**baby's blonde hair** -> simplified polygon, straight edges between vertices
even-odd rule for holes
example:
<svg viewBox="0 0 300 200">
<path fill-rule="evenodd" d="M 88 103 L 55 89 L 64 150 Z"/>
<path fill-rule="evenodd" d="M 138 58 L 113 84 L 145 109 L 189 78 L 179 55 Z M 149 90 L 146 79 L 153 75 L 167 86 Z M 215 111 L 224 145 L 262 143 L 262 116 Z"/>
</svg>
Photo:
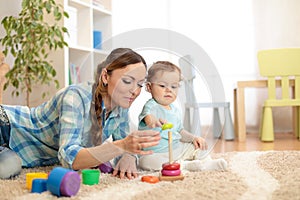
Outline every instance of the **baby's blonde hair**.
<svg viewBox="0 0 300 200">
<path fill-rule="evenodd" d="M 149 68 L 147 78 L 147 82 L 152 82 L 154 78 L 158 73 L 163 72 L 171 72 L 178 71 L 179 77 L 180 82 L 182 80 L 181 69 L 179 67 L 172 63 L 168 61 L 157 61 Z"/>
</svg>

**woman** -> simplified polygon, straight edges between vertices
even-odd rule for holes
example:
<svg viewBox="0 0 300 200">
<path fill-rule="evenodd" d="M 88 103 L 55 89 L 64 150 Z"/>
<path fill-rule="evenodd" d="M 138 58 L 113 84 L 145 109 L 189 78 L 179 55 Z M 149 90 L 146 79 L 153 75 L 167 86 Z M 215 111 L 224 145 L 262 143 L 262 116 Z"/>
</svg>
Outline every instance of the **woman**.
<svg viewBox="0 0 300 200">
<path fill-rule="evenodd" d="M 4 105 L 0 106 L 0 145 L 9 147 L 0 149 L 0 178 L 7 178 L 20 173 L 17 169 L 10 171 L 10 167 L 4 164 L 5 159 L 11 162 L 13 156 L 5 156 L 14 152 L 21 158 L 23 167 L 31 167 L 51 165 L 59 163 L 63 166 L 76 170 L 93 167 L 97 166 L 116 157 L 121 156 L 114 170 L 113 175 L 119 174 L 121 179 L 126 176 L 130 179 L 137 176 L 136 169 L 136 158 L 131 154 L 149 154 L 153 151 L 143 151 L 142 148 L 153 146 L 158 144 L 160 137 L 158 132 L 152 131 L 137 131 L 129 134 L 128 109 L 140 93 L 146 76 L 146 64 L 144 60 L 140 55 L 128 48 L 120 48 L 112 51 L 105 61 L 98 67 L 96 79 L 94 84 L 88 82 L 76 85 L 72 85 L 59 91 L 52 99 L 35 108 L 30 108 L 23 106 L 14 106 Z M 109 137 L 113 140 L 110 143 Z"/>
</svg>

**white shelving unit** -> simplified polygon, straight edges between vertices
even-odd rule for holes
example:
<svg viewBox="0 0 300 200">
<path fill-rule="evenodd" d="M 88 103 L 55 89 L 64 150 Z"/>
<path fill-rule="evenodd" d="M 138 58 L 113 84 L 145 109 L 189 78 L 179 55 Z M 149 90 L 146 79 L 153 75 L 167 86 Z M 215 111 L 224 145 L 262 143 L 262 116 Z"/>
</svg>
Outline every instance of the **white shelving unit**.
<svg viewBox="0 0 300 200">
<path fill-rule="evenodd" d="M 54 84 L 46 85 L 36 85 L 32 88 L 32 92 L 30 102 L 30 106 L 37 106 L 49 99 L 60 89 L 70 84 L 69 74 L 70 66 L 73 65 L 79 68 L 80 79 L 78 82 L 88 81 L 88 80 L 92 81 L 94 77 L 94 72 L 97 65 L 106 57 L 109 50 L 93 48 L 93 30 L 101 31 L 102 35 L 102 41 L 105 41 L 111 38 L 112 34 L 112 25 L 111 0 L 55 0 L 68 12 L 71 18 L 64 20 L 61 25 L 63 25 L 69 29 L 70 36 L 66 35 L 65 38 L 70 46 L 63 49 L 58 49 L 50 53 L 48 58 L 57 72 L 55 79 L 59 81 L 59 88 L 56 88 Z M 21 1 L 14 0 L 12 1 L 0 1 L 0 19 L 7 15 L 17 15 L 21 9 Z M 16 97 L 11 97 L 11 90 L 9 87 L 8 90 L 4 92 L 3 104 L 20 105 L 25 105 L 25 100 L 23 95 Z M 41 98 L 41 93 L 45 91 L 50 92 L 45 98 Z M 10 58 L 5 60 L 9 63 L 14 63 Z M 47 18 L 50 24 L 53 20 Z M 99 5 L 94 5 L 96 1 Z"/>
<path fill-rule="evenodd" d="M 112 23 L 111 0 L 64 0 L 64 8 L 71 17 L 65 19 L 64 26 L 68 28 L 70 34 L 65 36 L 69 46 L 64 48 L 64 79 L 63 83 L 65 87 L 71 83 L 87 81 L 92 81 L 94 78 L 94 73 L 97 66 L 107 55 L 108 51 L 100 47 L 94 48 L 94 31 L 101 32 L 101 38 L 95 38 L 97 40 L 104 41 L 109 39 L 112 35 Z M 76 73 L 78 76 L 76 79 Z"/>
</svg>

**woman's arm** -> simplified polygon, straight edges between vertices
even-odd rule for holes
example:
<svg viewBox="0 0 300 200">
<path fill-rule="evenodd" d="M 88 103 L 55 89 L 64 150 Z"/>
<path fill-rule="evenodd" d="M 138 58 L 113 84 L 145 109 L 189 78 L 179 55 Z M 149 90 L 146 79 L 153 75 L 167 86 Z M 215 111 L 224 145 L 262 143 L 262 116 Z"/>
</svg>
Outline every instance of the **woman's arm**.
<svg viewBox="0 0 300 200">
<path fill-rule="evenodd" d="M 147 155 L 152 153 L 152 151 L 145 151 L 141 149 L 153 146 L 158 145 L 160 138 L 160 133 L 155 131 L 149 130 L 144 131 L 137 131 L 132 133 L 122 140 L 118 140 L 113 142 L 106 142 L 98 146 L 89 148 L 84 148 L 79 151 L 76 156 L 71 167 L 75 170 L 94 167 L 99 165 L 121 155 L 126 152 L 143 155 Z"/>
<path fill-rule="evenodd" d="M 88 148 L 82 148 L 77 154 L 74 161 L 73 160 L 72 169 L 74 170 L 78 170 L 98 166 L 102 163 L 96 159 L 96 158 L 91 155 L 87 149 Z"/>
<path fill-rule="evenodd" d="M 123 143 L 119 141 L 115 144 L 111 142 L 107 142 L 95 147 L 86 148 L 82 148 L 77 154 L 73 162 L 72 167 L 75 170 L 83 169 L 98 166 L 102 163 L 106 162 L 114 158 L 123 154 L 124 150 L 118 146 L 118 143 Z"/>
</svg>

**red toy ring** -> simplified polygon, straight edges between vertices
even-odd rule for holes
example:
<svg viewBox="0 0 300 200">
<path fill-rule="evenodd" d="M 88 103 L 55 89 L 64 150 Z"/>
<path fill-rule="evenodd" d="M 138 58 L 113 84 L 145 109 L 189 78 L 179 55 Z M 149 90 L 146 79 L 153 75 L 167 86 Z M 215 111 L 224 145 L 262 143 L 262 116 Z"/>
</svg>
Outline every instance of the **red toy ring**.
<svg viewBox="0 0 300 200">
<path fill-rule="evenodd" d="M 162 170 L 161 172 L 163 176 L 179 176 L 181 174 L 181 170 L 180 169 L 178 170 Z"/>
<path fill-rule="evenodd" d="M 141 179 L 142 182 L 152 183 L 153 184 L 159 182 L 159 178 L 155 176 L 143 176 Z"/>
<path fill-rule="evenodd" d="M 180 164 L 178 163 L 170 163 L 172 164 L 168 163 L 164 163 L 162 166 L 163 170 L 179 170 L 180 168 Z"/>
</svg>

